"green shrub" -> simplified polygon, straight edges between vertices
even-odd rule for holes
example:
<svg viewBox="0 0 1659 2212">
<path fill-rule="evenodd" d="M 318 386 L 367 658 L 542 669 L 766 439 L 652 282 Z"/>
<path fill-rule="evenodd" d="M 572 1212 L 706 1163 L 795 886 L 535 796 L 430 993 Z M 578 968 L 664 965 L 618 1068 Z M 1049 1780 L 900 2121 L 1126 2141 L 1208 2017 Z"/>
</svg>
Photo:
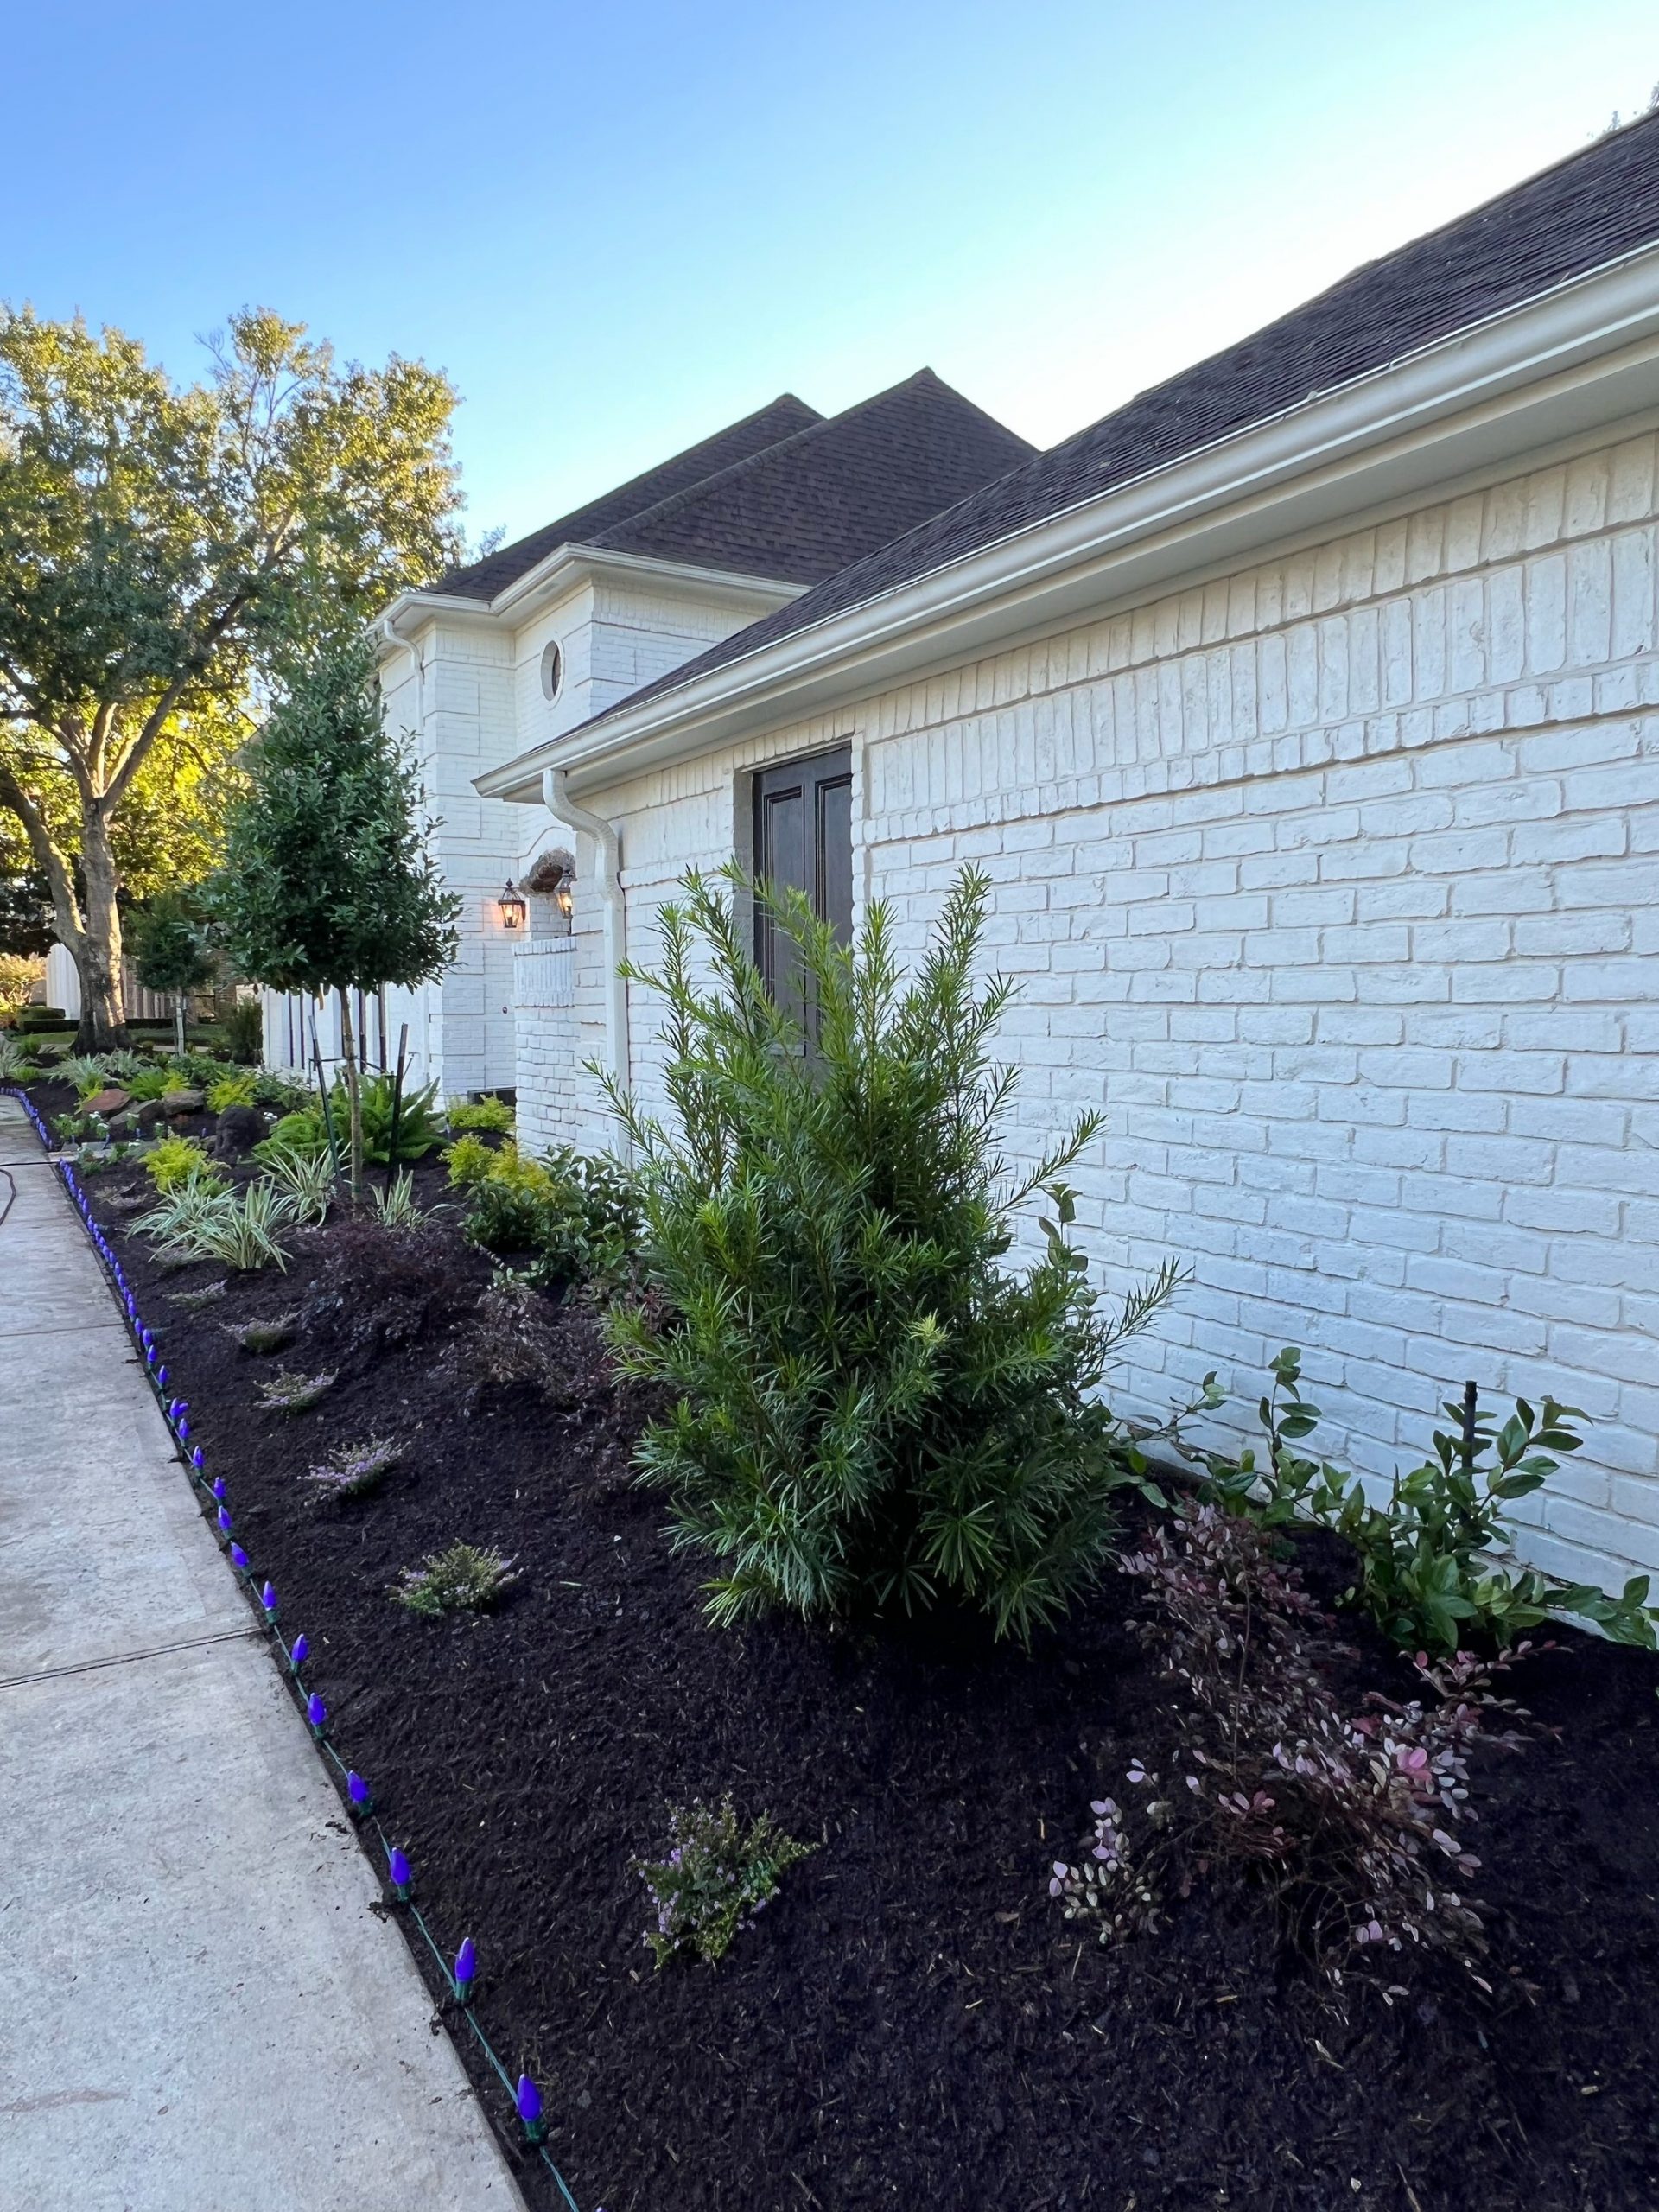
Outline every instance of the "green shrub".
<svg viewBox="0 0 1659 2212">
<path fill-rule="evenodd" d="M 279 1148 L 267 1151 L 268 1139 L 254 1147 L 254 1155 L 262 1159 L 267 1179 L 283 1198 L 293 1219 L 304 1225 L 318 1225 L 325 1219 L 336 1187 L 333 1163 L 327 1154 L 315 1155 Z"/>
<path fill-rule="evenodd" d="M 514 1109 L 498 1096 L 488 1095 L 473 1103 L 460 1099 L 449 1100 L 447 1112 L 448 1126 L 455 1133 L 482 1131 L 505 1133 L 511 1131 L 514 1124 Z"/>
<path fill-rule="evenodd" d="M 221 1179 L 221 1173 L 198 1140 L 170 1133 L 162 1138 L 145 1154 L 143 1167 L 158 1193 L 166 1193 L 188 1182 L 216 1183 Z"/>
<path fill-rule="evenodd" d="M 1647 1605 L 1650 1578 L 1635 1576 L 1618 1596 L 1510 1563 L 1496 1554 L 1512 1542 L 1507 1506 L 1541 1488 L 1560 1466 L 1554 1455 L 1580 1449 L 1580 1411 L 1545 1396 L 1541 1413 L 1522 1399 L 1496 1430 L 1472 1398 L 1443 1407 L 1456 1426 L 1433 1433 L 1431 1454 L 1417 1468 L 1394 1477 L 1387 1499 L 1373 1503 L 1358 1478 L 1292 1449 L 1319 1423 L 1319 1409 L 1301 1396 L 1300 1351 L 1289 1346 L 1272 1363 L 1273 1383 L 1258 1408 L 1267 1441 L 1266 1465 L 1253 1452 L 1202 1454 L 1213 1496 L 1274 1528 L 1306 1520 L 1337 1532 L 1356 1548 L 1359 1571 L 1344 1601 L 1363 1607 L 1404 1650 L 1445 1655 L 1477 1640 L 1502 1651 L 1555 1613 L 1589 1620 L 1615 1640 L 1654 1649 L 1659 1613 Z"/>
<path fill-rule="evenodd" d="M 257 997 L 239 997 L 232 1003 L 219 1025 L 225 1049 L 233 1061 L 248 1065 L 257 1065 L 262 1056 L 264 1038 L 262 1005 Z"/>
<path fill-rule="evenodd" d="M 206 1093 L 206 1102 L 209 1109 L 218 1115 L 234 1106 L 253 1104 L 257 1083 L 251 1072 L 241 1072 L 219 1077 L 209 1085 Z"/>
<path fill-rule="evenodd" d="M 498 1256 L 531 1255 L 526 1278 L 545 1289 L 572 1281 L 619 1284 L 629 1268 L 640 1224 L 637 1191 L 625 1170 L 608 1156 L 588 1157 L 561 1147 L 537 1160 L 527 1160 L 511 1145 L 494 1151 L 474 1136 L 459 1139 L 448 1150 L 450 1184 L 471 1190 L 473 1201 L 461 1225 L 468 1238 Z"/>
<path fill-rule="evenodd" d="M 397 1160 L 417 1160 L 438 1147 L 444 1133 L 436 1109 L 437 1084 L 434 1083 L 416 1090 L 404 1090 L 399 1107 L 397 1128 Z M 364 1077 L 360 1083 L 365 1160 L 383 1165 L 389 1165 L 394 1079 L 389 1073 Z M 349 1125 L 349 1098 L 343 1081 L 337 1081 L 330 1101 L 336 1130 L 344 1149 L 344 1135 Z"/>
<path fill-rule="evenodd" d="M 498 1172 L 497 1164 L 513 1152 L 512 1147 L 504 1147 L 500 1152 L 485 1144 L 477 1135 L 463 1134 L 446 1147 L 444 1157 L 448 1184 L 452 1188 L 467 1189 L 474 1187 Z"/>
<path fill-rule="evenodd" d="M 870 1603 L 921 1606 L 948 1595 L 986 1610 L 999 1632 L 1020 1636 L 1057 1616 L 1100 1568 L 1114 1532 L 1113 1491 L 1141 1478 L 1128 1436 L 1095 1394 L 1115 1344 L 1147 1319 L 1179 1279 L 1168 1267 L 1109 1320 L 1068 1234 L 1072 1199 L 1058 1178 L 1099 1131 L 1090 1113 L 1024 1174 L 1008 1174 L 995 1147 L 1017 1071 L 992 1065 L 988 1041 L 1014 990 L 1005 979 L 974 985 L 989 880 L 969 869 L 957 881 L 914 979 L 902 985 L 886 906 L 872 906 L 855 950 L 842 949 L 797 893 L 768 902 L 795 949 L 815 1036 L 772 1000 L 739 935 L 730 897 L 696 874 L 661 918 L 661 971 L 636 976 L 667 999 L 665 1086 L 679 1125 L 673 1135 L 617 1097 L 643 1166 L 646 1298 L 611 1322 L 626 1371 L 672 1389 L 677 1406 L 646 1432 L 639 1455 L 645 1478 L 671 1493 L 677 1541 L 724 1562 L 709 1587 L 711 1616 L 729 1622 L 774 1605 L 816 1617 Z M 1004 1264 L 1022 1207 L 1039 1190 L 1051 1200 L 1039 1255 L 1017 1270 Z"/>
<path fill-rule="evenodd" d="M 328 1157 L 327 1134 L 320 1109 L 303 1109 L 283 1115 L 267 1136 L 253 1147 L 252 1156 L 263 1164 L 273 1166 L 282 1158 L 313 1160 Z"/>
</svg>

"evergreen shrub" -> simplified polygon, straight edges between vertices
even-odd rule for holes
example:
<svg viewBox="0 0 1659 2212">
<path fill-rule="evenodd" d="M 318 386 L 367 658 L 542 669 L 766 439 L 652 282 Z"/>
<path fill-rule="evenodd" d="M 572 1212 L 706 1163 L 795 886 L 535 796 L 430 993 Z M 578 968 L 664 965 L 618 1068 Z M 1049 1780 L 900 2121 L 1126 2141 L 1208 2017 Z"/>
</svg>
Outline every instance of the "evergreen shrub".
<svg viewBox="0 0 1659 2212">
<path fill-rule="evenodd" d="M 975 981 L 990 887 L 979 870 L 959 875 L 914 975 L 902 978 L 887 906 L 872 906 L 855 947 L 844 949 L 797 893 L 759 893 L 794 946 L 803 1017 L 773 1002 L 740 933 L 734 905 L 751 887 L 734 868 L 721 884 L 694 874 L 660 918 L 661 966 L 634 978 L 663 994 L 671 1130 L 613 1091 L 642 1166 L 645 1294 L 612 1317 L 612 1338 L 627 1373 L 671 1388 L 674 1408 L 646 1431 L 639 1453 L 645 1478 L 671 1493 L 677 1542 L 716 1557 L 709 1611 L 726 1623 L 776 1606 L 817 1618 L 871 1605 L 965 1601 L 1019 1638 L 1058 1617 L 1100 1567 L 1114 1533 L 1114 1492 L 1141 1478 L 1138 1453 L 1097 1392 L 1116 1344 L 1149 1319 L 1179 1280 L 1168 1266 L 1109 1316 L 1069 1234 L 1074 1208 L 1062 1174 L 1099 1134 L 1100 1116 L 1087 1112 L 1037 1161 L 1015 1171 L 998 1150 L 1018 1071 L 992 1062 L 989 1039 L 1014 990 L 1006 978 Z M 1035 1256 L 1009 1264 L 1017 1221 L 1039 1192 L 1050 1201 Z"/>
</svg>

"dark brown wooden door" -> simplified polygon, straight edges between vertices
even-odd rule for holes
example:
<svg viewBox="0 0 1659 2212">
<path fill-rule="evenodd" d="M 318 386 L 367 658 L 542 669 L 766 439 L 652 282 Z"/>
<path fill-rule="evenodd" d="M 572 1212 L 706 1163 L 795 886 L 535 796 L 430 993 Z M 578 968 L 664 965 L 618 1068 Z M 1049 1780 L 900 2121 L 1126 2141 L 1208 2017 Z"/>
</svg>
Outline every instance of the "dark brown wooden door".
<svg viewBox="0 0 1659 2212">
<path fill-rule="evenodd" d="M 757 774 L 753 785 L 755 872 L 777 887 L 792 887 L 804 893 L 817 916 L 830 924 L 842 943 L 851 942 L 853 906 L 850 747 L 778 765 Z M 790 942 L 758 905 L 755 919 L 757 959 L 770 991 L 783 1003 L 796 995 L 794 953 Z"/>
</svg>

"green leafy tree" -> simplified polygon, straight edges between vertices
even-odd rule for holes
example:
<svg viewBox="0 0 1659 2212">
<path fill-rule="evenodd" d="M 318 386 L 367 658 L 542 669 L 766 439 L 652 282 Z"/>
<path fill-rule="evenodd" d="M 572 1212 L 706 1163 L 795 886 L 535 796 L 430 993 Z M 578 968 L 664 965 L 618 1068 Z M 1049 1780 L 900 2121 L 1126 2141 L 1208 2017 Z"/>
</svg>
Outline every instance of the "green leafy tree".
<svg viewBox="0 0 1659 2212">
<path fill-rule="evenodd" d="M 132 931 L 134 965 L 143 988 L 173 996 L 176 1048 L 181 1059 L 186 1052 L 188 994 L 214 980 L 216 965 L 201 918 L 181 892 L 162 892 L 140 914 Z"/>
<path fill-rule="evenodd" d="M 73 955 L 81 980 L 83 1049 L 104 1049 L 123 1039 L 119 893 L 136 864 L 189 881 L 212 858 L 193 849 L 192 775 L 220 766 L 245 734 L 255 687 L 279 679 L 293 655 L 353 632 L 398 590 L 438 572 L 458 544 L 452 522 L 459 501 L 447 438 L 454 392 L 441 374 L 394 356 L 382 370 L 340 364 L 300 326 L 264 310 L 243 311 L 214 345 L 207 381 L 182 390 L 126 335 L 0 307 L 0 811 L 10 815 L 49 891 L 56 934 Z M 213 842 L 217 813 L 210 807 L 200 825 Z"/>
<path fill-rule="evenodd" d="M 1013 1173 L 997 1147 L 1017 1071 L 992 1063 L 988 1040 L 1014 988 L 1007 980 L 974 981 L 989 881 L 966 869 L 946 900 L 930 948 L 907 983 L 900 976 L 886 906 L 871 906 L 854 947 L 843 949 L 798 893 L 764 896 L 795 948 L 814 1036 L 772 998 L 741 937 L 731 896 L 696 874 L 661 916 L 662 963 L 637 978 L 664 994 L 670 1128 L 613 1091 L 640 1162 L 646 1295 L 611 1321 L 626 1370 L 670 1388 L 677 1402 L 641 1441 L 643 1472 L 671 1493 L 677 1542 L 719 1558 L 709 1610 L 721 1622 L 779 1606 L 809 1618 L 890 1602 L 918 1608 L 946 1595 L 988 1611 L 999 1631 L 1021 1636 L 1057 1616 L 1099 1567 L 1114 1530 L 1113 1492 L 1140 1477 L 1139 1452 L 1096 1394 L 1110 1354 L 1175 1286 L 1169 1268 L 1109 1316 L 1067 1232 L 1073 1205 L 1061 1176 L 1099 1132 L 1099 1116 L 1085 1113 L 1034 1166 Z M 1006 1264 L 1021 1209 L 1040 1192 L 1051 1203 L 1038 1255 L 1021 1268 Z"/>
<path fill-rule="evenodd" d="M 345 1071 L 351 1107 L 351 1175 L 354 1192 L 360 1184 L 363 1159 L 362 1090 L 349 994 L 391 983 L 411 987 L 439 975 L 454 956 L 459 898 L 447 892 L 429 848 L 418 774 L 386 728 L 371 646 L 359 637 L 332 644 L 294 682 L 247 754 L 247 788 L 229 811 L 224 868 L 213 890 L 227 955 L 240 973 L 276 990 L 338 995 Z"/>
</svg>

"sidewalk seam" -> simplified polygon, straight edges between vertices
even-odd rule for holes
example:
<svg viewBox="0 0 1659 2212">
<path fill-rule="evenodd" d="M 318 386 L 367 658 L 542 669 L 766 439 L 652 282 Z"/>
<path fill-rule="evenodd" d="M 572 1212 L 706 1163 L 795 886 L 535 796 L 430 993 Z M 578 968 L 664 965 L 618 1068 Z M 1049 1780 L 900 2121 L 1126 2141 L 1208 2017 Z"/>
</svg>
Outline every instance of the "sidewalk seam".
<svg viewBox="0 0 1659 2212">
<path fill-rule="evenodd" d="M 220 1630 L 164 1644 L 0 1678 L 0 1690 L 73 1676 L 111 1667 L 121 1666 L 232 1641 L 264 1637 L 265 1632 L 261 1624 L 251 1623 L 244 1626 Z"/>
</svg>

